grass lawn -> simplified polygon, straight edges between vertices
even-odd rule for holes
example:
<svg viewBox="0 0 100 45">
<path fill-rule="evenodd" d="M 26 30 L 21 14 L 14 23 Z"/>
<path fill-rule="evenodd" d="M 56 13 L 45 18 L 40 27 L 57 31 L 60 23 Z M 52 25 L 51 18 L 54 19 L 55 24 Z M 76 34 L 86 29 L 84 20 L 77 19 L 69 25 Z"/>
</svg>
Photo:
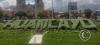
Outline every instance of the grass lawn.
<svg viewBox="0 0 100 45">
<path fill-rule="evenodd" d="M 90 39 L 91 40 L 85 41 L 87 42 L 82 41 L 79 37 L 79 32 L 73 32 L 75 31 L 67 32 L 59 32 L 55 31 L 51 31 L 45 35 L 43 39 L 43 45 L 100 45 L 100 32 L 91 32 L 91 36 L 92 35 Z M 96 25 L 99 30 L 100 30 L 100 22 L 95 22 Z"/>
<path fill-rule="evenodd" d="M 63 31 L 59 32 L 55 31 L 51 31 L 49 32 L 44 36 L 42 45 L 100 45 L 100 32 L 91 32 L 92 36 L 91 39 L 85 42 L 80 39 L 79 36 L 79 32 L 70 31 L 66 31 L 62 32 Z M 4 30 L 0 29 L 0 45 L 28 45 L 28 43 L 31 38 L 31 35 L 32 37 L 35 33 L 35 32 L 30 30 L 24 31 L 18 30 L 20 31 L 16 30 L 13 31 L 9 30 Z M 100 29 L 100 22 L 95 22 L 96 26 L 97 24 L 98 29 Z"/>
<path fill-rule="evenodd" d="M 7 30 L 3 30 L 1 31 L 0 32 L 0 45 L 28 45 L 28 43 L 31 37 L 31 31 L 11 31 Z M 34 32 L 33 31 L 33 33 L 34 33 Z"/>
<path fill-rule="evenodd" d="M 96 25 L 99 30 L 100 28 L 100 22 L 94 22 Z"/>
<path fill-rule="evenodd" d="M 79 37 L 79 32 L 73 32 L 75 31 L 66 32 L 68 31 L 64 32 L 66 31 L 63 32 L 51 31 L 49 32 L 44 36 L 43 41 L 43 45 L 100 45 L 100 32 L 91 32 L 92 36 L 91 36 L 90 40 L 86 41 L 87 42 L 82 41 Z"/>
</svg>

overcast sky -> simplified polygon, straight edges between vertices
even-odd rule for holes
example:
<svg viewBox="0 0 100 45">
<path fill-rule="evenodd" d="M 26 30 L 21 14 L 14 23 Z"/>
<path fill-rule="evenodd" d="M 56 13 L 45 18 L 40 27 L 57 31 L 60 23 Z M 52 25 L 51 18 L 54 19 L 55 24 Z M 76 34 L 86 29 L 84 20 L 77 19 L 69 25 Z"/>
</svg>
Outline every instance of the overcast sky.
<svg viewBox="0 0 100 45">
<path fill-rule="evenodd" d="M 56 1 L 60 2 L 58 1 L 62 1 L 66 3 L 67 5 L 68 1 L 75 1 L 79 2 L 77 3 L 81 5 L 84 4 L 96 4 L 100 3 L 100 0 L 56 0 Z M 0 6 L 2 7 L 6 6 L 5 7 L 7 6 L 16 5 L 16 0 L 0 0 Z M 47 9 L 48 8 L 51 6 L 52 2 L 52 0 L 43 0 Z M 35 3 L 34 0 L 27 0 L 26 3 L 26 4 L 31 3 L 29 4 L 34 4 Z M 55 0 L 54 0 L 54 1 L 55 1 Z"/>
</svg>

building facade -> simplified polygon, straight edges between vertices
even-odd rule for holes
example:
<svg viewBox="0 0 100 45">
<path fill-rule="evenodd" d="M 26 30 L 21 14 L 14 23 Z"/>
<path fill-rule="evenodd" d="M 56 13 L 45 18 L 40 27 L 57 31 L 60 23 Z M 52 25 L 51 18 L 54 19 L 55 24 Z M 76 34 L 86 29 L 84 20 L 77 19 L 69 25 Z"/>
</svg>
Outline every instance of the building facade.
<svg viewBox="0 0 100 45">
<path fill-rule="evenodd" d="M 19 11 L 24 11 L 26 7 L 26 6 L 25 2 L 26 4 L 25 0 L 16 0 L 17 4 L 16 2 L 17 5 L 16 10 Z"/>
<path fill-rule="evenodd" d="M 68 2 L 68 11 L 70 11 L 77 10 L 77 2 Z"/>
<path fill-rule="evenodd" d="M 44 8 L 44 5 L 43 0 L 35 0 L 35 4 L 34 5 L 30 4 L 26 4 L 26 1 L 24 0 L 16 0 L 17 4 L 16 8 L 16 12 L 23 11 L 21 12 L 25 12 L 29 15 L 33 15 L 37 16 L 39 14 L 37 13 L 43 12 Z"/>
</svg>

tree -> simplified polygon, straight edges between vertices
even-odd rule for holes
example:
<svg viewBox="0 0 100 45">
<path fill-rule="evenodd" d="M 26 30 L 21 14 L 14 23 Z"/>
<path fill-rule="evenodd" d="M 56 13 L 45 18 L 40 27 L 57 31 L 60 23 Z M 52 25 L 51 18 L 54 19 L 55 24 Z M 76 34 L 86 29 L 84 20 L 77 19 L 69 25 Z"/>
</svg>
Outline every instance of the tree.
<svg viewBox="0 0 100 45">
<path fill-rule="evenodd" d="M 45 13 L 41 12 L 37 14 L 39 18 L 45 18 L 46 17 Z"/>
<path fill-rule="evenodd" d="M 22 11 L 18 12 L 14 15 L 20 18 L 21 20 L 23 17 L 27 17 L 27 14 L 24 12 L 20 12 Z"/>
<path fill-rule="evenodd" d="M 84 12 L 86 18 L 89 19 L 91 18 L 92 10 L 90 9 L 85 9 Z"/>
<path fill-rule="evenodd" d="M 69 13 L 67 12 L 65 12 L 63 17 L 67 18 L 68 20 L 69 18 Z"/>
<path fill-rule="evenodd" d="M 4 17 L 3 16 L 3 12 L 0 7 L 0 18 Z"/>
</svg>

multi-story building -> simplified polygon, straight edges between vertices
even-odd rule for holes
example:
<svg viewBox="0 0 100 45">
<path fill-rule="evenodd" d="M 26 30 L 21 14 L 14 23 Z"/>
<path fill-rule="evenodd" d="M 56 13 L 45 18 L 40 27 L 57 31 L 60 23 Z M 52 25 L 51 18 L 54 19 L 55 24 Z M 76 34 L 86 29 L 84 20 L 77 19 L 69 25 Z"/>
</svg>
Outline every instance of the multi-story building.
<svg viewBox="0 0 100 45">
<path fill-rule="evenodd" d="M 70 11 L 77 10 L 77 2 L 69 2 L 68 5 L 68 10 Z"/>
<path fill-rule="evenodd" d="M 16 0 L 17 4 L 16 2 L 17 5 L 16 10 L 19 11 L 24 11 L 25 7 L 26 9 L 26 5 L 25 2 L 26 4 L 25 0 Z"/>
<path fill-rule="evenodd" d="M 30 4 L 26 4 L 26 1 L 24 0 L 16 0 L 17 4 L 16 8 L 16 12 L 22 11 L 27 13 L 29 15 L 33 15 L 37 16 L 38 13 L 43 12 L 44 8 L 44 5 L 43 0 L 35 0 L 35 4 L 34 5 Z"/>
<path fill-rule="evenodd" d="M 72 0 L 68 2 L 68 6 L 69 18 L 74 19 L 72 18 L 77 18 L 77 14 L 76 13 L 78 9 L 77 8 L 77 1 L 72 1 Z"/>
<path fill-rule="evenodd" d="M 43 0 L 35 0 L 35 6 L 36 12 L 42 12 L 44 8 L 44 5 Z"/>
</svg>

